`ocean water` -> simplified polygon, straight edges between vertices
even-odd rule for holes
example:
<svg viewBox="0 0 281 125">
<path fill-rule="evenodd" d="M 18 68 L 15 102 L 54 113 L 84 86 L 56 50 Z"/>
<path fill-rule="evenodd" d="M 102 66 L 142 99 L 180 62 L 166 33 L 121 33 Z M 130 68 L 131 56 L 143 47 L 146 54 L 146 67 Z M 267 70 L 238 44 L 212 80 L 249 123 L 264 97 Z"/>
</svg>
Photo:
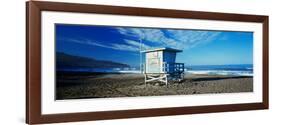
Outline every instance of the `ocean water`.
<svg viewBox="0 0 281 125">
<path fill-rule="evenodd" d="M 202 74 L 219 75 L 226 75 L 243 76 L 253 76 L 253 65 L 251 64 L 241 64 L 239 65 L 205 65 L 189 66 L 189 67 L 185 69 L 185 73 L 186 72 L 190 74 Z"/>
<path fill-rule="evenodd" d="M 86 68 L 76 67 L 72 67 L 70 68 L 59 68 L 55 70 L 57 71 L 61 71 L 76 72 L 91 72 L 106 73 L 141 73 L 139 69 L 140 68 Z"/>
<path fill-rule="evenodd" d="M 224 75 L 243 76 L 253 76 L 253 65 L 251 64 L 242 64 L 238 65 L 201 65 L 185 66 L 185 73 L 188 74 L 200 74 L 219 75 Z M 56 70 L 59 71 L 66 71 L 85 72 L 93 72 L 112 73 L 141 73 L 139 69 L 140 68 L 77 68 L 74 67 L 70 68 L 60 68 Z"/>
</svg>

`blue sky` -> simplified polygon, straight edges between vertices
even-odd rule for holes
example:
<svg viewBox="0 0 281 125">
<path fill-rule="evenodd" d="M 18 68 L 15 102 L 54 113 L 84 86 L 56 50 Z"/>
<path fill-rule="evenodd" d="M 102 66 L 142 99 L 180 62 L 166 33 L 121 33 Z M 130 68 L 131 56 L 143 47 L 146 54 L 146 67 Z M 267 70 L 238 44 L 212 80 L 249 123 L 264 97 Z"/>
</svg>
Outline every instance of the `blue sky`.
<svg viewBox="0 0 281 125">
<path fill-rule="evenodd" d="M 163 47 L 167 47 L 184 50 L 177 55 L 177 62 L 181 62 L 187 65 L 215 65 L 238 64 L 253 64 L 253 32 L 241 32 L 219 31 L 195 30 L 180 29 L 148 28 L 125 27 L 107 26 L 70 25 L 64 24 L 56 24 L 56 52 L 62 52 L 73 55 L 93 58 L 101 60 L 108 60 L 128 64 L 132 66 L 139 66 L 139 61 L 140 39 L 142 42 L 142 50 L 152 48 Z"/>
</svg>

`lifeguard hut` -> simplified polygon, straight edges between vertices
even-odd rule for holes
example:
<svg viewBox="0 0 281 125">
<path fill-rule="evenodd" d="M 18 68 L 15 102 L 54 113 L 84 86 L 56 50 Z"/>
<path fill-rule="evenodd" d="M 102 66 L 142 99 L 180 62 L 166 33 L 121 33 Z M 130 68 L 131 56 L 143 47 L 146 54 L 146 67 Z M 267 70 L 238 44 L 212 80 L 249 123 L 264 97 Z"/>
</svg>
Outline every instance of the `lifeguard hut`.
<svg viewBox="0 0 281 125">
<path fill-rule="evenodd" d="M 144 53 L 145 57 L 144 63 L 142 67 L 142 73 L 144 74 L 145 78 L 145 84 L 148 82 L 157 81 L 164 82 L 166 85 L 167 87 L 168 81 L 169 80 L 175 80 L 179 81 L 183 80 L 184 76 L 184 63 L 177 63 L 175 62 L 176 58 L 176 54 L 179 52 L 182 52 L 182 50 L 180 50 L 169 48 L 155 48 L 157 49 L 153 49 L 142 51 L 140 52 Z"/>
</svg>

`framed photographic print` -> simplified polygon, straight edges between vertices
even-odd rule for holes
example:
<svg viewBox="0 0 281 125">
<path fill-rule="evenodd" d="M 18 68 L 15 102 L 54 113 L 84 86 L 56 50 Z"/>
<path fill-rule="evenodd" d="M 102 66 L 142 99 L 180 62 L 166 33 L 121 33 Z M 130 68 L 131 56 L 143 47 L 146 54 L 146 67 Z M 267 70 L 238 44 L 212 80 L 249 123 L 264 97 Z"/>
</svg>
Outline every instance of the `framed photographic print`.
<svg viewBox="0 0 281 125">
<path fill-rule="evenodd" d="M 27 59 L 26 68 L 27 72 L 26 79 L 26 122 L 31 124 L 109 119 L 173 115 L 203 113 L 247 110 L 268 109 L 268 16 L 260 15 L 233 14 L 223 13 L 190 11 L 144 8 L 112 6 L 50 2 L 28 1 L 26 5 L 27 47 L 26 51 Z"/>
</svg>

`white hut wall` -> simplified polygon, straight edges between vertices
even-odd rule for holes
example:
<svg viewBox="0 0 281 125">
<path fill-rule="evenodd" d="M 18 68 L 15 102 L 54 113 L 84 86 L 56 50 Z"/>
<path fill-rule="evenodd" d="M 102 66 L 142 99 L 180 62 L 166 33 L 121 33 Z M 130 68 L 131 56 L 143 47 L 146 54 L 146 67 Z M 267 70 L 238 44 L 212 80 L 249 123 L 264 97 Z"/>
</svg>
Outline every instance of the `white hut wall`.
<svg viewBox="0 0 281 125">
<path fill-rule="evenodd" d="M 146 53 L 146 68 L 145 66 L 146 70 L 146 73 L 163 73 L 162 69 L 163 61 L 163 52 L 161 51 L 152 51 L 154 52 L 150 52 Z"/>
</svg>

